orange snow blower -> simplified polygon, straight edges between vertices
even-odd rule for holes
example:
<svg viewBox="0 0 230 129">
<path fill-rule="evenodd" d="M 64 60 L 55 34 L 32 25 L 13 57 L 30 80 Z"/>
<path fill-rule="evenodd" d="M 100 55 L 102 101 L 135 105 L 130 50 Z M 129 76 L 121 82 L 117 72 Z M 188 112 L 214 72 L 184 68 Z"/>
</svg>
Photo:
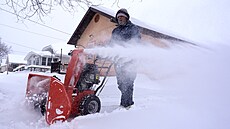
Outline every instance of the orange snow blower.
<svg viewBox="0 0 230 129">
<path fill-rule="evenodd" d="M 71 57 L 66 73 L 64 83 L 61 82 L 57 77 L 53 76 L 42 75 L 34 74 L 29 74 L 28 79 L 26 93 L 26 99 L 29 104 L 33 106 L 41 112 L 45 117 L 47 123 L 52 124 L 57 121 L 64 121 L 68 120 L 77 116 L 91 114 L 99 112 L 101 108 L 101 103 L 98 96 L 105 85 L 108 74 L 112 65 L 112 62 L 110 65 L 98 67 L 96 63 L 97 59 L 96 57 L 93 63 L 85 63 L 86 55 L 82 50 L 76 49 L 71 52 Z M 101 68 L 106 69 L 104 74 L 101 78 L 103 80 L 100 80 L 100 72 Z"/>
</svg>

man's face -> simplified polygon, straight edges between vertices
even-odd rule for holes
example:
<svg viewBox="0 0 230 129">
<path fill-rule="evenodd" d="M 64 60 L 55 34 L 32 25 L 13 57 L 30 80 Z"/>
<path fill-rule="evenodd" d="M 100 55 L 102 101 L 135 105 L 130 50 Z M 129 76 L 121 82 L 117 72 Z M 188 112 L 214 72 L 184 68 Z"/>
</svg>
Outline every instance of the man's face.
<svg viewBox="0 0 230 129">
<path fill-rule="evenodd" d="M 125 25 L 127 22 L 127 18 L 123 16 L 119 16 L 118 19 L 118 24 L 121 25 Z"/>
</svg>

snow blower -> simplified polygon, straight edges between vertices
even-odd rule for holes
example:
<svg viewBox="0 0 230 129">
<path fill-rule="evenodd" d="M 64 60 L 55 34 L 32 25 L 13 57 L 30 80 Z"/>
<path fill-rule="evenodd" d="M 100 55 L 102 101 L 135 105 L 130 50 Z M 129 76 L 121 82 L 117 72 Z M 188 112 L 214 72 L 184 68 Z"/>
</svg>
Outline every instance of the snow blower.
<svg viewBox="0 0 230 129">
<path fill-rule="evenodd" d="M 101 108 L 101 103 L 99 97 L 98 97 L 105 85 L 108 74 L 113 64 L 111 63 L 106 66 L 102 64 L 100 67 L 96 63 L 99 58 L 94 58 L 93 63 L 84 63 L 87 56 L 82 50 L 76 49 L 71 52 L 71 58 L 65 76 L 64 83 L 59 79 L 55 76 L 51 76 L 35 74 L 29 74 L 28 79 L 26 93 L 26 99 L 30 106 L 31 104 L 34 108 L 39 110 L 45 117 L 46 121 L 49 125 L 57 121 L 64 121 L 69 120 L 77 116 L 91 114 L 99 112 Z M 101 69 L 105 69 L 105 73 L 101 78 L 100 75 Z"/>
</svg>

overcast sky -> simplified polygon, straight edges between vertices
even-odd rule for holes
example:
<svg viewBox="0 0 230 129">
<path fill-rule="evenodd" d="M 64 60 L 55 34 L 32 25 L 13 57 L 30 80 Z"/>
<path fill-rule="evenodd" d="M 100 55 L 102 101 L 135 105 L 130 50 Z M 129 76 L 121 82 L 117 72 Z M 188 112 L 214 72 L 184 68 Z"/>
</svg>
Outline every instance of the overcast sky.
<svg viewBox="0 0 230 129">
<path fill-rule="evenodd" d="M 120 7 L 127 8 L 131 16 L 145 22 L 158 28 L 168 32 L 188 39 L 193 41 L 207 44 L 212 43 L 226 44 L 230 44 L 230 8 L 228 7 L 230 4 L 229 0 L 194 0 L 190 1 L 180 0 L 141 0 L 132 0 L 120 1 L 119 6 L 113 5 L 114 0 L 102 0 L 104 7 L 110 8 L 115 11 Z M 12 54 L 16 54 L 25 55 L 31 51 L 37 51 L 48 45 L 57 43 L 61 44 L 66 45 L 69 39 L 80 21 L 87 10 L 80 9 L 73 15 L 68 13 L 64 11 L 60 8 L 55 8 L 52 13 L 48 16 L 43 18 L 43 24 L 62 31 L 66 33 L 59 32 L 37 24 L 31 22 L 26 20 L 25 19 L 23 24 L 21 21 L 17 21 L 17 18 L 13 15 L 4 11 L 0 10 L 0 36 L 3 42 L 12 47 L 13 51 Z"/>
</svg>

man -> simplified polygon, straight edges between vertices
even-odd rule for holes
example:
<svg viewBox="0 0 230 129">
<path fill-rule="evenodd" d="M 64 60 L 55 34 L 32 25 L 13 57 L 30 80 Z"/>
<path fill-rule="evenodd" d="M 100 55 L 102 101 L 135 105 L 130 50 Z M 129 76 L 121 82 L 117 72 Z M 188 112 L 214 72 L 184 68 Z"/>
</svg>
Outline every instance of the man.
<svg viewBox="0 0 230 129">
<path fill-rule="evenodd" d="M 133 93 L 134 81 L 136 77 L 136 73 L 135 68 L 133 62 L 133 60 L 128 60 L 125 58 L 119 58 L 119 56 L 115 63 L 115 69 L 117 80 L 118 87 L 121 92 L 121 101 L 120 105 L 125 108 L 129 107 L 134 104 L 133 97 Z M 130 17 L 126 9 L 120 9 L 116 14 L 116 21 L 118 24 L 118 25 L 112 32 L 112 36 L 110 44 L 114 45 L 114 44 L 118 45 L 122 45 L 136 43 L 140 40 L 141 36 L 138 27 L 133 24 L 129 19 Z"/>
</svg>

